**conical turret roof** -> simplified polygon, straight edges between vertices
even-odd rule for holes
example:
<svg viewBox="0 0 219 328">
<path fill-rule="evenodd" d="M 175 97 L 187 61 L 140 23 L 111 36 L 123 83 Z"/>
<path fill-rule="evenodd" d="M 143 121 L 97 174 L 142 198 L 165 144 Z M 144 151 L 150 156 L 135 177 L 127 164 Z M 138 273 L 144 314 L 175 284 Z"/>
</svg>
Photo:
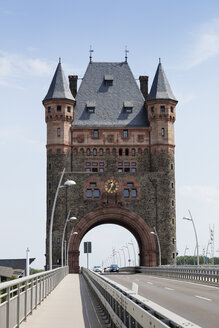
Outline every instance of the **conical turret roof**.
<svg viewBox="0 0 219 328">
<path fill-rule="evenodd" d="M 152 85 L 150 92 L 147 98 L 147 102 L 149 100 L 154 100 L 165 99 L 177 101 L 172 91 L 168 81 L 165 73 L 162 66 L 161 62 L 159 62 L 158 66 Z"/>
<path fill-rule="evenodd" d="M 69 88 L 64 72 L 62 68 L 61 62 L 60 61 L 57 67 L 53 78 L 50 86 L 48 92 L 43 101 L 55 99 L 65 99 L 74 100 L 74 98 Z"/>
</svg>

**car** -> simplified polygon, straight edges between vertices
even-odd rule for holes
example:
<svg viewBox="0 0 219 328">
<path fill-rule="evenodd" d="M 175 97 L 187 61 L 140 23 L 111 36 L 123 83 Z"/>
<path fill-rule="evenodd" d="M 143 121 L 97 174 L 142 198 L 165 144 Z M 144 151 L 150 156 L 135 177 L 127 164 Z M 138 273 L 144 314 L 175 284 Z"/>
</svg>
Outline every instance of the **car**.
<svg viewBox="0 0 219 328">
<path fill-rule="evenodd" d="M 94 266 L 93 269 L 94 272 L 102 272 L 103 270 L 101 266 Z"/>
<path fill-rule="evenodd" d="M 119 272 L 119 268 L 117 264 L 111 264 L 109 268 L 109 272 Z"/>
<path fill-rule="evenodd" d="M 110 271 L 110 267 L 105 267 L 104 270 L 104 272 L 109 272 Z"/>
</svg>

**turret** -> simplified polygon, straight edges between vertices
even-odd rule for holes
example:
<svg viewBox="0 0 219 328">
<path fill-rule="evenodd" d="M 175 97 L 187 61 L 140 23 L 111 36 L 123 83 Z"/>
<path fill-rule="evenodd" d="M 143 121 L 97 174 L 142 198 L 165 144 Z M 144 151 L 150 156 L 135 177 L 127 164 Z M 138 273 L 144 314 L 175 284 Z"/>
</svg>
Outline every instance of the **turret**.
<svg viewBox="0 0 219 328">
<path fill-rule="evenodd" d="M 57 68 L 47 94 L 43 101 L 43 104 L 45 108 L 45 118 L 47 125 L 47 150 L 52 150 L 52 152 L 56 152 L 57 149 L 61 149 L 65 153 L 69 147 L 71 143 L 71 139 L 70 132 L 71 124 L 73 120 L 74 110 L 74 106 L 75 100 L 70 90 L 66 80 L 64 72 L 62 68 L 61 61 L 59 61 Z"/>
<path fill-rule="evenodd" d="M 150 140 L 152 148 L 156 147 L 159 152 L 159 148 L 163 148 L 164 144 L 170 146 L 171 148 L 174 147 L 174 133 L 175 111 L 175 107 L 178 101 L 176 99 L 172 91 L 164 71 L 161 62 L 159 62 L 158 66 L 152 85 L 150 92 L 146 100 L 148 113 L 148 118 L 150 123 L 151 131 L 151 140 Z"/>
</svg>

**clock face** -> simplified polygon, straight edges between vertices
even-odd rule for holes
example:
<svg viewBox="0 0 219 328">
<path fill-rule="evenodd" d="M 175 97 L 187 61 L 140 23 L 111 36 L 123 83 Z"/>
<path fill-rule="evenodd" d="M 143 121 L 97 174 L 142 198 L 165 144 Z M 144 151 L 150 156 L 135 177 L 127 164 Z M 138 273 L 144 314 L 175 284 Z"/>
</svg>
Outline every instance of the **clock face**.
<svg viewBox="0 0 219 328">
<path fill-rule="evenodd" d="M 118 181 L 114 179 L 108 179 L 105 183 L 104 185 L 105 189 L 108 193 L 114 193 L 118 191 L 119 185 Z"/>
</svg>

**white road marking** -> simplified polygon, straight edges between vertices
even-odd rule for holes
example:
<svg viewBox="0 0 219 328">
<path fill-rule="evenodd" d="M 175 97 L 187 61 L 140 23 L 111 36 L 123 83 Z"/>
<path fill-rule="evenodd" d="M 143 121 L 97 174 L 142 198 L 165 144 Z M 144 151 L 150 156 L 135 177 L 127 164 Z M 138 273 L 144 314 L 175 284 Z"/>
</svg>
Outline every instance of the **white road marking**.
<svg viewBox="0 0 219 328">
<path fill-rule="evenodd" d="M 201 296 L 195 295 L 195 297 L 208 301 L 212 301 L 212 299 L 206 298 Z"/>
<path fill-rule="evenodd" d="M 200 286 L 206 288 L 215 289 L 213 290 L 218 290 L 218 287 L 213 286 L 209 285 L 206 284 L 206 285 L 200 283 L 190 282 L 189 280 L 189 282 L 185 280 L 172 279 L 175 282 L 182 283 L 191 284 L 196 286 Z M 165 278 L 161 276 L 157 277 L 153 276 L 151 276 L 151 278 L 156 279 L 161 279 L 170 281 L 171 279 L 172 278 Z"/>
<path fill-rule="evenodd" d="M 167 290 L 169 290 L 173 291 L 174 289 L 167 287 L 163 287 Z"/>
<path fill-rule="evenodd" d="M 153 285 L 153 283 L 149 282 L 147 282 L 148 284 Z"/>
</svg>

